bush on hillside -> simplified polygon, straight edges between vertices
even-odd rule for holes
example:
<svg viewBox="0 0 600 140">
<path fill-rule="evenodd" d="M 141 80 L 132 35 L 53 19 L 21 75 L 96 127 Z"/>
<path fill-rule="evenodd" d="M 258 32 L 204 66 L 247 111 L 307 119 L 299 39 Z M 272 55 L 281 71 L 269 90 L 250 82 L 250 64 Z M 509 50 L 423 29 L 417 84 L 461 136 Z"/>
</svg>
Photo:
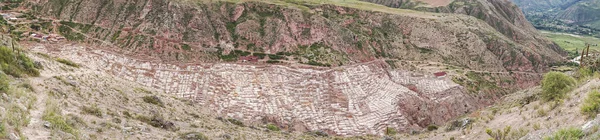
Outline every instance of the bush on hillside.
<svg viewBox="0 0 600 140">
<path fill-rule="evenodd" d="M 581 129 L 573 128 L 568 128 L 566 129 L 562 129 L 552 135 L 548 137 L 545 137 L 544 140 L 577 140 L 583 138 L 584 134 L 585 135 L 583 131 Z"/>
<path fill-rule="evenodd" d="M 8 77 L 6 75 L 1 72 L 0 73 L 0 92 L 4 92 L 8 91 L 9 85 L 8 81 Z"/>
<path fill-rule="evenodd" d="M 577 70 L 576 77 L 580 79 L 581 79 L 592 76 L 593 74 L 593 73 L 592 69 L 588 68 L 579 68 L 581 69 Z"/>
<path fill-rule="evenodd" d="M 542 82 L 542 91 L 541 96 L 545 101 L 559 100 L 563 98 L 567 92 L 568 92 L 574 87 L 576 83 L 575 79 L 563 73 L 557 72 L 550 72 L 546 74 L 545 74 L 543 79 Z"/>
<path fill-rule="evenodd" d="M 266 128 L 269 130 L 274 131 L 280 131 L 280 128 L 273 124 L 267 124 Z"/>
<path fill-rule="evenodd" d="M 600 111 L 600 92 L 599 92 L 595 90 L 589 93 L 588 93 L 587 97 L 584 101 L 583 105 L 581 106 L 581 110 L 583 114 L 585 114 L 591 117 L 595 117 Z"/>
<path fill-rule="evenodd" d="M 26 75 L 33 76 L 39 76 L 39 72 L 35 66 L 33 62 L 33 61 L 23 54 L 17 54 L 11 49 L 7 47 L 0 47 L 0 69 L 5 73 L 14 77 L 21 77 Z"/>
<path fill-rule="evenodd" d="M 164 103 L 161 101 L 159 97 L 155 96 L 144 96 L 143 99 L 144 102 L 152 104 L 159 106 L 164 107 Z"/>
</svg>

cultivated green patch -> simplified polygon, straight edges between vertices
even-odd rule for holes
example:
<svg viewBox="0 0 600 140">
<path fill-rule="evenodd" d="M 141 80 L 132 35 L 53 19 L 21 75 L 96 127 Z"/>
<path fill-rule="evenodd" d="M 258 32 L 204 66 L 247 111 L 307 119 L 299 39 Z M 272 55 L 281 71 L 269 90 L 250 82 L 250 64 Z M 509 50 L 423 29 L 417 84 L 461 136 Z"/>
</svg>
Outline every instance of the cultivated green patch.
<svg viewBox="0 0 600 140">
<path fill-rule="evenodd" d="M 598 44 L 600 45 L 600 38 L 597 38 L 589 36 L 576 35 L 561 33 L 550 32 L 546 31 L 542 31 L 543 34 L 550 39 L 560 46 L 562 48 L 566 50 L 575 53 L 576 51 L 579 55 L 585 47 L 586 49 L 586 43 L 593 44 Z M 590 50 L 600 51 L 600 46 L 594 46 L 590 46 Z"/>
</svg>

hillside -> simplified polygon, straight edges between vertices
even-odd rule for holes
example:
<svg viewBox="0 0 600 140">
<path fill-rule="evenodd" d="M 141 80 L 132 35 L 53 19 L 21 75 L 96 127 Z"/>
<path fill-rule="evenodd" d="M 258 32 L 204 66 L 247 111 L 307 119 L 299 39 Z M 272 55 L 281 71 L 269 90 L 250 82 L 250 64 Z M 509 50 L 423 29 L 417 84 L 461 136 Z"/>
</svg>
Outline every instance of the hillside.
<svg viewBox="0 0 600 140">
<path fill-rule="evenodd" d="M 32 90 L 27 95 L 49 94 L 22 104 L 43 105 L 46 100 L 51 108 L 27 109 L 31 121 L 21 125 L 10 124 L 9 132 L 24 137 L 42 138 L 50 135 L 56 138 L 137 138 L 142 139 L 179 138 L 189 132 L 199 132 L 211 138 L 236 139 L 264 139 L 362 137 L 383 137 L 393 131 L 401 133 L 424 132 L 430 126 L 443 125 L 449 121 L 491 105 L 509 93 L 537 86 L 549 66 L 565 62 L 565 51 L 538 34 L 510 2 L 462 1 L 423 1 L 411 9 L 401 9 L 355 0 L 324 1 L 313 0 L 280 1 L 272 0 L 250 1 L 141 0 L 133 1 L 108 0 L 37 0 L 39 1 L 10 2 L 12 9 L 2 11 L 8 20 L 2 20 L 2 31 L 7 34 L 4 42 L 21 45 L 24 55 L 33 59 L 33 64 L 43 66 L 39 74 L 23 77 L 9 76 L 9 81 L 30 80 Z M 73 116 L 82 118 L 79 122 L 52 121 Z M 436 9 L 444 11 L 439 13 L 423 12 Z M 447 7 L 436 7 L 427 5 L 447 5 Z M 16 64 L 21 64 L 19 60 L 10 60 Z M 39 113 L 49 109 L 52 113 Z M 99 136 L 104 132 L 114 134 Z M 19 127 L 28 128 L 24 133 Z M 49 119 L 42 114 L 51 114 Z M 48 124 L 61 127 L 44 126 Z"/>
<path fill-rule="evenodd" d="M 45 17 L 63 20 L 61 33 L 75 40 L 97 44 L 116 44 L 128 53 L 140 58 L 170 61 L 212 62 L 225 61 L 235 61 L 237 56 L 246 52 L 261 54 L 286 54 L 287 60 L 318 65 L 337 66 L 369 61 L 381 58 L 390 58 L 408 60 L 417 60 L 428 59 L 432 61 L 452 64 L 474 69 L 500 71 L 543 71 L 543 65 L 561 61 L 565 53 L 549 41 L 539 40 L 519 28 L 528 25 L 525 20 L 518 20 L 524 23 L 492 25 L 493 27 L 510 30 L 495 30 L 488 25 L 470 17 L 416 12 L 407 10 L 398 10 L 388 7 L 387 13 L 383 13 L 338 6 L 313 4 L 309 1 L 299 1 L 295 3 L 283 3 L 273 4 L 250 2 L 235 3 L 225 2 L 189 4 L 168 3 L 160 1 L 129 3 L 108 1 L 108 3 L 81 1 L 82 6 L 77 6 L 77 1 L 66 5 L 51 0 L 46 3 L 39 3 L 38 11 L 33 11 Z M 339 4 L 366 9 L 377 9 L 382 7 L 360 2 L 348 2 Z M 305 53 L 321 53 L 306 48 L 320 48 L 327 48 L 332 55 L 311 57 Z M 69 32 L 67 26 L 79 31 L 94 40 L 77 37 L 79 32 Z M 482 59 L 481 63 L 473 63 L 474 59 Z M 498 36 L 497 31 L 501 31 L 506 37 Z M 433 38 L 432 34 L 447 34 Z M 297 8 L 286 8 L 281 5 L 288 5 Z M 183 13 L 190 10 L 198 12 Z"/>
<path fill-rule="evenodd" d="M 583 35 L 588 35 L 600 37 L 600 15 L 596 13 L 600 13 L 600 1 L 596 0 L 512 0 L 522 9 L 529 20 L 539 29 L 555 31 L 565 32 Z"/>
</svg>

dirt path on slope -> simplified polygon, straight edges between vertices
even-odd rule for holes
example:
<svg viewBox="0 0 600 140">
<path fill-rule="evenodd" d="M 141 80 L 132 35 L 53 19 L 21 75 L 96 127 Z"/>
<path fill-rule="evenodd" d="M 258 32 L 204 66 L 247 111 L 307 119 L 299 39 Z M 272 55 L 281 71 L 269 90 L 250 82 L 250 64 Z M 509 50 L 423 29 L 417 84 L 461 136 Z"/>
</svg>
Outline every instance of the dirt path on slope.
<svg viewBox="0 0 600 140">
<path fill-rule="evenodd" d="M 47 139 L 51 137 L 51 134 L 50 129 L 44 128 L 44 122 L 45 122 L 42 118 L 43 114 L 46 109 L 46 102 L 48 97 L 47 92 L 45 88 L 40 87 L 38 86 L 43 85 L 44 81 L 45 80 L 49 78 L 43 77 L 36 77 L 34 78 L 30 78 L 30 83 L 34 88 L 37 91 L 33 94 L 36 94 L 37 99 L 32 110 L 30 110 L 29 118 L 31 119 L 27 127 L 24 128 L 23 131 L 24 136 L 27 136 L 28 139 Z"/>
</svg>

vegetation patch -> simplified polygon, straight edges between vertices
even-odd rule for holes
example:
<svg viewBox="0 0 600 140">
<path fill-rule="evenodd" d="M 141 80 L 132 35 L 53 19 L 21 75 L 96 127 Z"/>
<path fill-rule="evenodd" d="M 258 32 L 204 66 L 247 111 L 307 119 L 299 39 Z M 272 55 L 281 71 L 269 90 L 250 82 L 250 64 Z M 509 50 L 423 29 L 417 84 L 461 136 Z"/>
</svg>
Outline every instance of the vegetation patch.
<svg viewBox="0 0 600 140">
<path fill-rule="evenodd" d="M 260 59 L 264 59 L 266 55 L 265 53 L 258 53 L 256 52 L 251 54 L 254 56 L 256 56 Z"/>
<path fill-rule="evenodd" d="M 266 128 L 269 130 L 274 131 L 280 131 L 280 128 L 273 124 L 267 124 Z"/>
<path fill-rule="evenodd" d="M 31 76 L 39 76 L 39 72 L 37 68 L 35 66 L 33 61 L 29 58 L 23 54 L 18 54 L 15 52 L 20 52 L 20 50 L 14 50 L 7 47 L 1 47 L 0 45 L 0 69 L 6 74 L 10 75 L 14 77 L 21 77 L 26 75 Z"/>
<path fill-rule="evenodd" d="M 267 60 L 266 63 L 273 64 L 281 63 L 281 61 L 273 60 Z"/>
<path fill-rule="evenodd" d="M 140 121 L 148 124 L 154 127 L 161 128 L 167 130 L 174 130 L 176 129 L 173 123 L 164 119 L 165 118 L 160 117 L 160 115 L 154 115 L 151 117 L 140 115 L 135 118 Z"/>
<path fill-rule="evenodd" d="M 385 134 L 389 136 L 396 135 L 397 133 L 397 132 L 394 128 L 388 127 L 385 129 Z"/>
<path fill-rule="evenodd" d="M 135 88 L 134 91 L 140 93 L 152 94 L 152 92 L 142 88 Z"/>
<path fill-rule="evenodd" d="M 0 139 L 3 139 L 7 137 L 7 128 L 6 130 L 4 122 L 0 120 Z"/>
<path fill-rule="evenodd" d="M 164 107 L 164 103 L 161 101 L 159 97 L 155 96 L 144 96 L 143 99 L 144 102 L 152 104 L 159 106 Z"/>
<path fill-rule="evenodd" d="M 393 69 L 397 69 L 398 67 L 396 64 L 397 61 L 395 60 L 385 60 L 386 63 Z"/>
<path fill-rule="evenodd" d="M 80 41 L 84 40 L 85 36 L 79 33 L 72 30 L 71 27 L 69 27 L 65 25 L 60 25 L 58 30 L 60 34 L 66 38 L 67 40 L 74 41 Z"/>
<path fill-rule="evenodd" d="M 541 97 L 546 101 L 560 101 L 566 94 L 568 92 L 572 90 L 576 83 L 575 79 L 563 73 L 557 72 L 550 72 L 546 74 L 545 74 L 541 84 L 542 88 L 542 90 Z"/>
<path fill-rule="evenodd" d="M 590 117 L 595 117 L 596 115 L 596 114 L 600 113 L 600 92 L 599 92 L 596 90 L 589 92 L 588 94 L 584 101 L 583 105 L 581 107 L 581 112 L 584 114 L 589 116 Z"/>
<path fill-rule="evenodd" d="M 216 52 L 218 53 L 220 58 L 224 61 L 237 61 L 240 56 L 247 56 L 253 53 L 245 51 L 240 50 L 236 50 L 232 51 L 228 54 L 226 55 L 222 55 L 222 51 L 223 51 L 220 47 L 219 50 Z M 263 57 L 264 59 L 264 56 Z"/>
<path fill-rule="evenodd" d="M 4 92 L 8 91 L 9 87 L 9 83 L 8 79 L 9 80 L 7 76 L 3 73 L 0 72 L 0 92 Z"/>
<path fill-rule="evenodd" d="M 57 58 L 56 61 L 63 64 L 73 67 L 77 68 L 81 67 L 79 65 L 69 60 L 64 59 L 60 58 Z"/>
<path fill-rule="evenodd" d="M 271 54 L 268 55 L 270 59 L 274 60 L 278 60 L 285 59 L 285 57 L 283 56 Z"/>
<path fill-rule="evenodd" d="M 84 113 L 96 116 L 100 118 L 102 118 L 102 112 L 98 107 L 94 105 L 95 106 L 87 107 L 89 106 L 84 106 L 81 108 L 83 112 Z"/>
<path fill-rule="evenodd" d="M 438 129 L 438 126 L 436 125 L 431 125 L 427 126 L 427 128 L 428 131 L 433 131 Z"/>
<path fill-rule="evenodd" d="M 305 64 L 317 66 L 328 67 L 333 66 L 329 63 L 331 62 L 335 62 L 340 64 L 341 65 L 345 61 L 345 55 L 337 51 L 333 50 L 329 47 L 322 43 L 315 43 L 309 46 L 298 46 L 298 50 L 292 54 L 296 54 L 298 58 L 303 58 L 309 61 L 300 62 Z"/>
<path fill-rule="evenodd" d="M 586 135 L 584 133 L 581 129 L 575 128 L 565 128 L 567 129 L 562 129 L 558 131 L 552 135 L 548 137 L 545 137 L 544 140 L 577 140 L 582 138 Z"/>
<path fill-rule="evenodd" d="M 454 77 L 452 78 L 453 82 L 454 82 L 465 87 L 470 93 L 476 93 L 480 91 L 493 92 L 501 90 L 502 89 L 496 85 L 498 84 L 494 81 L 493 77 L 491 78 L 485 78 L 492 76 L 488 74 L 484 74 L 473 72 L 469 72 L 466 74 L 466 78 L 464 77 Z M 507 82 L 511 82 L 509 79 Z"/>
<path fill-rule="evenodd" d="M 181 48 L 184 50 L 189 51 L 191 50 L 191 47 L 187 44 L 182 44 Z"/>
<path fill-rule="evenodd" d="M 499 130 L 494 131 L 490 129 L 486 129 L 486 134 L 487 134 L 491 137 L 496 140 L 506 140 L 519 139 L 529 133 L 529 130 L 523 129 L 523 128 L 512 130 L 511 126 L 506 126 L 503 130 L 499 129 Z"/>
<path fill-rule="evenodd" d="M 237 125 L 241 127 L 245 127 L 245 125 L 243 124 L 244 123 L 236 119 L 230 118 L 226 120 L 230 121 L 229 122 L 235 125 Z"/>
<path fill-rule="evenodd" d="M 50 100 L 49 99 L 47 103 L 47 108 L 44 112 L 42 118 L 43 120 L 47 121 L 51 124 L 51 128 L 75 135 L 76 137 L 78 136 L 78 132 L 74 126 L 68 123 L 66 119 L 61 115 L 58 105 Z"/>
<path fill-rule="evenodd" d="M 559 33 L 548 32 L 542 31 L 543 35 L 544 35 L 556 43 L 557 45 L 571 53 L 578 55 L 578 54 L 582 53 L 582 50 L 586 47 L 586 43 L 591 43 L 596 42 L 596 43 L 600 42 L 600 39 L 595 37 L 578 35 L 574 35 Z M 593 51 L 595 50 L 598 51 L 597 47 L 590 47 L 590 50 Z"/>
</svg>

